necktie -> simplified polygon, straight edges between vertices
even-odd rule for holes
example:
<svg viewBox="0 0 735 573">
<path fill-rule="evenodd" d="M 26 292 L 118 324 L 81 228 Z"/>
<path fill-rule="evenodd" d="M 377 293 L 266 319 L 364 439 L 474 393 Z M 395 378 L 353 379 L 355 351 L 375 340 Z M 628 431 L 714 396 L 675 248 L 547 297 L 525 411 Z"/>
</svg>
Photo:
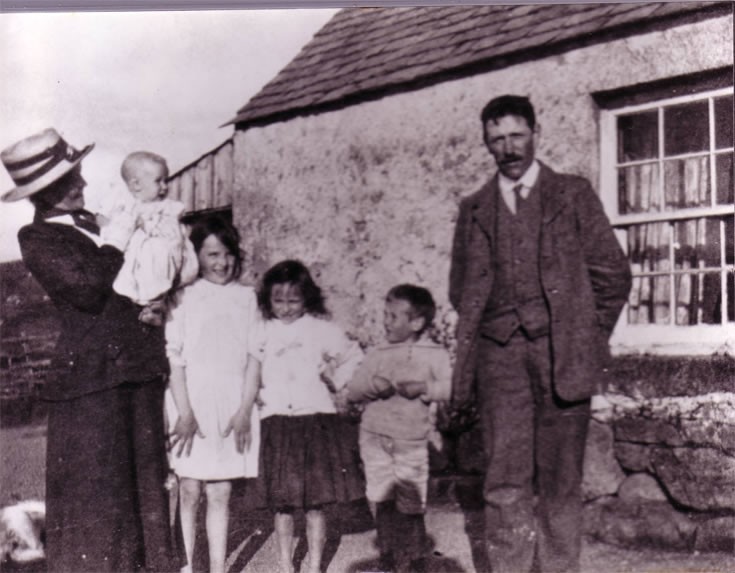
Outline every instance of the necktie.
<svg viewBox="0 0 735 573">
<path fill-rule="evenodd" d="M 521 183 L 517 183 L 512 189 L 516 197 L 516 200 L 519 201 L 523 199 L 523 197 L 521 193 L 523 189 L 523 184 Z"/>
<path fill-rule="evenodd" d="M 96 221 L 95 215 L 88 211 L 83 209 L 70 213 L 74 221 L 75 225 L 93 234 L 98 235 L 100 234 L 100 228 Z"/>
<path fill-rule="evenodd" d="M 523 189 L 523 184 L 518 182 L 512 189 L 515 196 L 516 214 L 520 208 L 524 198 L 521 193 Z"/>
</svg>

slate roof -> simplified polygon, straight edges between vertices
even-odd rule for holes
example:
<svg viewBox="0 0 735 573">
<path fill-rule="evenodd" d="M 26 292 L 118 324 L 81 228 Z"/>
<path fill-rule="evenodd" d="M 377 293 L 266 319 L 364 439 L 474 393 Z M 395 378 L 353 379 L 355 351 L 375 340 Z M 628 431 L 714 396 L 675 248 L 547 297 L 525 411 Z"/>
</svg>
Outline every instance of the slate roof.
<svg viewBox="0 0 735 573">
<path fill-rule="evenodd" d="M 270 123 L 294 116 L 342 106 L 368 98 L 380 97 L 397 90 L 413 89 L 452 77 L 460 77 L 567 50 L 575 47 L 695 19 L 713 17 L 734 12 L 731 2 L 653 3 L 601 4 L 542 4 L 438 6 L 387 8 L 350 8 L 339 11 L 282 71 L 245 105 L 231 121 L 239 128 Z"/>
</svg>

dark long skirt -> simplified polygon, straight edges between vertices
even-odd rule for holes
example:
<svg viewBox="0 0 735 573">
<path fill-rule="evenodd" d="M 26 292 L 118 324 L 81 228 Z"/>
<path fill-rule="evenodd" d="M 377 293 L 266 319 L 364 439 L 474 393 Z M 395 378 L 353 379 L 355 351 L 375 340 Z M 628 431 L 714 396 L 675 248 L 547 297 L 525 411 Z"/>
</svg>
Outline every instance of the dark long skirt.
<svg viewBox="0 0 735 573">
<path fill-rule="evenodd" d="M 261 444 L 257 485 L 258 499 L 261 505 L 276 511 L 314 508 L 333 503 L 348 502 L 363 498 L 365 494 L 365 486 L 359 458 L 357 435 L 357 426 L 346 421 L 334 414 L 315 414 L 304 416 L 271 416 L 261 421 Z"/>
<path fill-rule="evenodd" d="M 49 571 L 86 572 L 178 571 L 185 561 L 180 528 L 174 534 L 169 525 L 168 493 L 164 487 L 167 471 L 163 417 L 164 381 L 159 379 L 143 384 L 126 384 L 71 400 L 49 403 L 46 490 L 47 516 L 47 558 Z"/>
</svg>

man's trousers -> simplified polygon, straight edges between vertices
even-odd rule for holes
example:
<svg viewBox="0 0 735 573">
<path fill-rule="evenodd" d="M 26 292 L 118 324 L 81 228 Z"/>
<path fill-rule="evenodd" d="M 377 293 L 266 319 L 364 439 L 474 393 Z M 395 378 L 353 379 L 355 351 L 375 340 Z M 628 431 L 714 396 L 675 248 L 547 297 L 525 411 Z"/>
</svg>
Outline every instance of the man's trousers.
<svg viewBox="0 0 735 573">
<path fill-rule="evenodd" d="M 590 411 L 589 400 L 571 403 L 561 401 L 553 392 L 550 339 L 547 335 L 530 340 L 519 329 L 504 346 L 484 336 L 480 340 L 478 350 L 477 389 L 484 445 L 488 465 L 484 483 L 485 523 L 488 556 L 493 573 L 521 573 L 531 570 L 535 558 L 542 572 L 578 571 L 581 540 L 582 516 L 581 487 L 584 451 Z"/>
</svg>

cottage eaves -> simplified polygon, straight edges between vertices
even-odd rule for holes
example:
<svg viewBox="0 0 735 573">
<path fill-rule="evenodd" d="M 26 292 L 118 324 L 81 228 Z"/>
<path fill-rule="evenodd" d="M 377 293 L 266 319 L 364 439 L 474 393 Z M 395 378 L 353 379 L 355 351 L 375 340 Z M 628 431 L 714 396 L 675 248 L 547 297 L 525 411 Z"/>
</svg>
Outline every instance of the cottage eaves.
<svg viewBox="0 0 735 573">
<path fill-rule="evenodd" d="M 453 77 L 459 77 L 511 65 L 518 62 L 565 51 L 579 46 L 701 18 L 714 17 L 734 11 L 732 2 L 656 3 L 600 4 L 552 4 L 443 6 L 396 8 L 357 8 L 341 10 L 329 21 L 285 68 L 241 109 L 231 121 L 239 129 L 285 120 L 291 117 L 340 107 L 354 102 L 383 96 L 395 91 L 414 89 Z"/>
</svg>

